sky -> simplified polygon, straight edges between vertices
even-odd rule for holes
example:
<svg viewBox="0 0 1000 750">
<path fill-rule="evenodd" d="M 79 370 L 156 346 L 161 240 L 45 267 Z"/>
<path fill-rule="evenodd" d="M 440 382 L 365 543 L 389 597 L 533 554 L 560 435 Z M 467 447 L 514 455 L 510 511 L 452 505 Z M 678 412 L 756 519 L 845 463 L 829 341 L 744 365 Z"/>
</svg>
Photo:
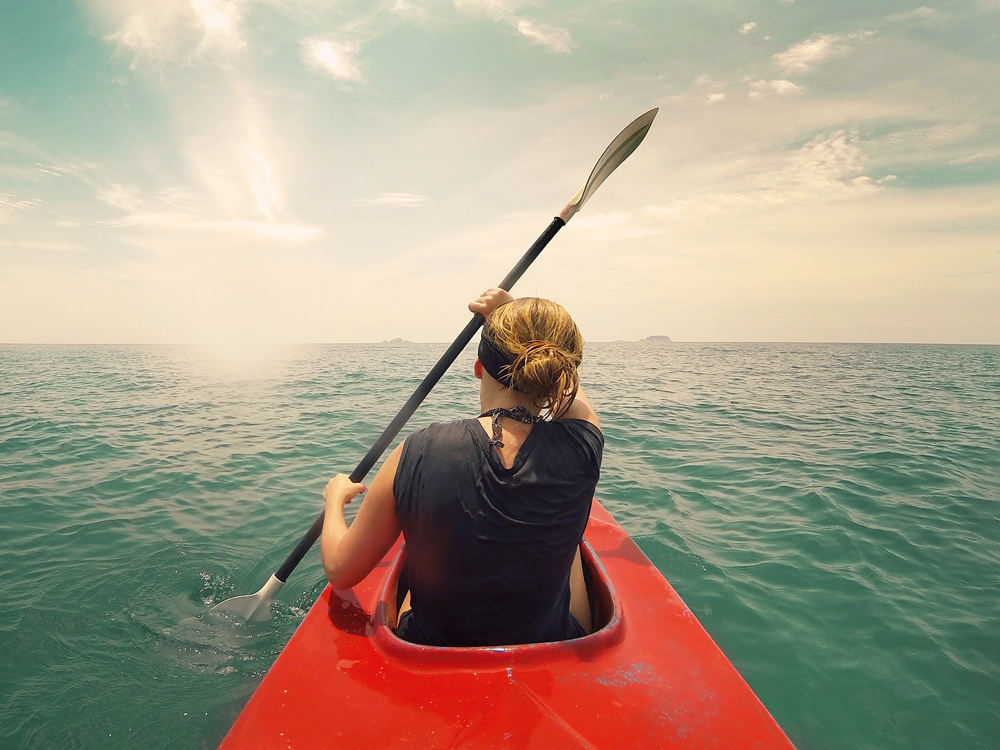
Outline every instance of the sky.
<svg viewBox="0 0 1000 750">
<path fill-rule="evenodd" d="M 802 341 L 1000 343 L 1000 0 L 930 2 L 783 0 L 534 0 L 50 0 L 4 3 L 0 12 L 0 343 L 310 342 L 451 341 L 468 319 L 467 300 L 500 280 L 582 184 L 605 147 L 634 118 L 653 107 L 661 109 L 645 141 L 559 233 L 514 289 L 516 295 L 544 296 L 564 303 L 590 341 L 633 340 L 664 334 L 678 341 Z"/>
</svg>

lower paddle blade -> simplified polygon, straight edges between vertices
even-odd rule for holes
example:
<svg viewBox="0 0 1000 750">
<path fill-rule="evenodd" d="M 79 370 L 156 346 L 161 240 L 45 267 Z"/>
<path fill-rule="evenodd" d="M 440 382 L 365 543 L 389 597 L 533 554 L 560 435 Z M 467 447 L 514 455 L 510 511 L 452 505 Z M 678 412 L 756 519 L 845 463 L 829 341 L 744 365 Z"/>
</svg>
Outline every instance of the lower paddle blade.
<svg viewBox="0 0 1000 750">
<path fill-rule="evenodd" d="M 216 614 L 227 615 L 244 622 L 252 620 L 257 621 L 271 620 L 271 604 L 275 596 L 284 584 L 273 574 L 264 586 L 254 594 L 234 597 L 226 600 L 213 607 L 210 611 Z"/>
</svg>

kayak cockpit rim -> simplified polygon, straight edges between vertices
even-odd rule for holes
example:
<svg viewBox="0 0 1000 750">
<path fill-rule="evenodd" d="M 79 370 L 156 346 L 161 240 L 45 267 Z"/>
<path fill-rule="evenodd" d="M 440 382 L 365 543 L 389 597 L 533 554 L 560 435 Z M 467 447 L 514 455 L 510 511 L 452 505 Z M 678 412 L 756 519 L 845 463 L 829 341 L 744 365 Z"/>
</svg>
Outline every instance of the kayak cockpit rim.
<svg viewBox="0 0 1000 750">
<path fill-rule="evenodd" d="M 498 646 L 466 647 L 442 647 L 417 644 L 399 638 L 394 631 L 397 615 L 397 589 L 406 554 L 405 543 L 396 556 L 381 591 L 378 604 L 372 620 L 373 630 L 371 634 L 373 645 L 387 657 L 408 661 L 418 661 L 423 664 L 440 663 L 451 669 L 463 666 L 471 668 L 482 667 L 499 663 L 508 664 L 567 658 L 580 659 L 596 651 L 612 647 L 625 637 L 625 623 L 620 598 L 606 570 L 586 538 L 581 545 L 581 557 L 586 573 L 595 627 L 594 632 L 582 637 L 564 641 Z"/>
</svg>

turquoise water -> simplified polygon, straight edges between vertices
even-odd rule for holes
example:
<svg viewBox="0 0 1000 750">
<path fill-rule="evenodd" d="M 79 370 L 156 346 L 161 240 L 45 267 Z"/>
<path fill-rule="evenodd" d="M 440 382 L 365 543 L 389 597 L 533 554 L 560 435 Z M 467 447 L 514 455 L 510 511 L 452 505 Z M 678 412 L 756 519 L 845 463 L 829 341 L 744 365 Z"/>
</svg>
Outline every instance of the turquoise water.
<svg viewBox="0 0 1000 750">
<path fill-rule="evenodd" d="M 1000 348 L 885 345 L 695 344 L 591 344 L 583 377 L 604 424 L 608 447 L 598 496 L 663 572 L 800 748 L 1000 748 Z M 353 468 L 444 346 L 290 346 L 261 361 L 223 359 L 183 347 L 0 347 L 0 746 L 15 748 L 213 748 L 324 585 L 317 552 L 309 554 L 281 593 L 272 623 L 230 629 L 196 620 L 213 602 L 257 590 L 280 563 L 322 506 L 319 494 L 330 474 Z M 409 426 L 469 415 L 478 406 L 470 349 L 430 396 Z"/>
</svg>

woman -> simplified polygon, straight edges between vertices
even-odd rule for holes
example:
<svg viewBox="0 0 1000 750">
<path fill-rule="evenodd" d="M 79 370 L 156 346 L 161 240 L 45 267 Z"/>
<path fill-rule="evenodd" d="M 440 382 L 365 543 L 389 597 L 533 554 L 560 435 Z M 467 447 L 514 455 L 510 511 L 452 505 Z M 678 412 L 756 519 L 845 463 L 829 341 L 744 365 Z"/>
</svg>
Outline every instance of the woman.
<svg viewBox="0 0 1000 750">
<path fill-rule="evenodd" d="M 486 319 L 474 368 L 480 384 L 481 416 L 432 426 L 411 435 L 392 452 L 376 476 L 351 527 L 346 527 L 342 507 L 367 489 L 341 473 L 325 488 L 326 514 L 321 544 L 324 568 L 334 588 L 347 589 L 362 580 L 384 556 L 402 532 L 407 544 L 406 584 L 409 588 L 396 633 L 413 642 L 444 646 L 504 645 L 561 640 L 589 633 L 591 620 L 579 549 L 598 478 L 604 442 L 598 418 L 579 385 L 578 369 L 584 342 L 570 316 L 557 303 L 535 298 L 513 299 L 506 291 L 492 288 L 468 305 Z"/>
</svg>

